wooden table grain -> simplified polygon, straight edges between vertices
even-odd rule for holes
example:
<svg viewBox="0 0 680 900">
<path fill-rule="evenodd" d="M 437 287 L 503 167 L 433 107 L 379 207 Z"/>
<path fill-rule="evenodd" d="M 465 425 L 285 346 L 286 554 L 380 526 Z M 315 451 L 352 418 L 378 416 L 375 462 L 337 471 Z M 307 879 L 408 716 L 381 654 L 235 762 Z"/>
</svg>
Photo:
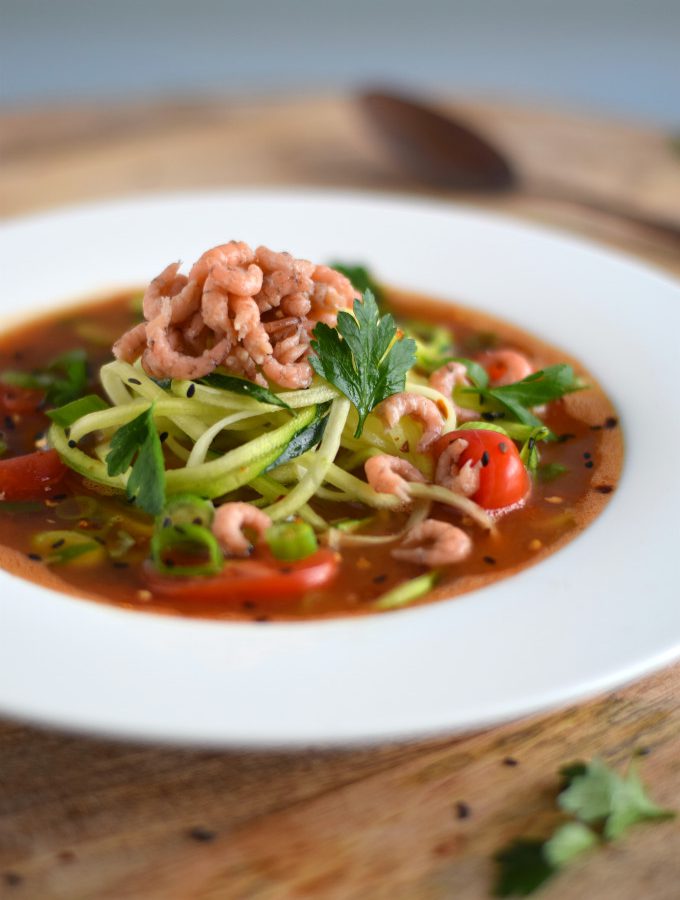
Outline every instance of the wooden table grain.
<svg viewBox="0 0 680 900">
<path fill-rule="evenodd" d="M 625 688 L 566 710 L 473 735 L 359 749 L 298 752 L 202 752 L 125 744 L 62 734 L 7 721 L 0 725 L 0 897 L 42 900 L 186 900 L 329 898 L 341 900 L 480 900 L 491 895 L 493 852 L 515 836 L 544 836 L 553 825 L 557 768 L 569 760 L 597 755 L 620 765 L 642 750 L 642 773 L 658 803 L 680 809 L 680 665 Z M 21 214 L 69 203 L 146 191 L 252 185 L 319 185 L 426 194 L 421 185 L 405 180 L 374 141 L 349 99 L 333 97 L 234 99 L 0 111 L 0 216 Z M 583 189 L 680 222 L 680 161 L 665 135 L 624 123 L 605 122 L 569 114 L 460 101 L 453 105 L 510 151 L 532 188 L 549 183 Z M 680 896 L 680 821 L 638 829 L 620 842 L 576 864 L 544 889 L 545 900 L 677 900 Z M 602 215 L 530 196 L 466 197 L 466 201 L 559 227 L 614 246 L 680 275 L 680 255 L 642 230 Z"/>
</svg>

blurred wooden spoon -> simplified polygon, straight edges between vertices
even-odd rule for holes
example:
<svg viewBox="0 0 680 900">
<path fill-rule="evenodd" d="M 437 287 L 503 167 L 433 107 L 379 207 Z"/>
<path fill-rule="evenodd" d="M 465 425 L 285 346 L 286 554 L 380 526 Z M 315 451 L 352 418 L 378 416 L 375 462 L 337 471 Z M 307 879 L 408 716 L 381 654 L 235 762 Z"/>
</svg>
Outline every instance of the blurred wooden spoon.
<svg viewBox="0 0 680 900">
<path fill-rule="evenodd" d="M 588 209 L 644 228 L 677 249 L 680 244 L 680 226 L 663 218 L 649 215 L 623 204 L 603 201 L 595 196 L 553 186 L 529 189 L 522 181 L 508 158 L 488 140 L 463 123 L 448 115 L 444 115 L 427 105 L 398 93 L 375 89 L 365 89 L 358 94 L 359 104 L 368 121 L 386 145 L 393 158 L 412 176 L 432 186 L 454 190 L 484 192 L 517 191 L 542 199 L 553 200 Z"/>
</svg>

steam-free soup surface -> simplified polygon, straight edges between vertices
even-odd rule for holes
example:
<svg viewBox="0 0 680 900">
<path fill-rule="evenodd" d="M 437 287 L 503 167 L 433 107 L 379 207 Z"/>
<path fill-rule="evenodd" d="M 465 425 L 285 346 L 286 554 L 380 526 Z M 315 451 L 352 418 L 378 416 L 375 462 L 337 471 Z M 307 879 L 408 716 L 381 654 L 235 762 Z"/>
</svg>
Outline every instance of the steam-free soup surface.
<svg viewBox="0 0 680 900">
<path fill-rule="evenodd" d="M 204 602 L 194 599 L 173 600 L 153 595 L 143 571 L 151 532 L 150 518 L 113 492 L 106 492 L 71 471 L 50 496 L 39 502 L 0 503 L 0 564 L 13 573 L 59 590 L 133 609 L 202 617 L 264 621 L 372 612 L 374 601 L 395 586 L 424 572 L 423 567 L 394 560 L 390 545 L 343 548 L 339 574 L 333 585 L 290 601 L 274 597 Z M 599 512 L 616 487 L 622 460 L 622 442 L 616 411 L 590 375 L 576 362 L 575 369 L 589 381 L 590 389 L 551 403 L 544 420 L 559 439 L 542 447 L 541 461 L 527 505 L 498 518 L 496 534 L 488 534 L 446 507 L 436 508 L 436 518 L 467 526 L 474 538 L 474 550 L 466 560 L 445 570 L 436 589 L 416 602 L 454 596 L 511 574 L 538 561 L 578 535 Z M 4 334 L 0 340 L 0 369 L 31 373 L 62 352 L 82 347 L 87 353 L 91 391 L 102 393 L 97 376 L 100 366 L 111 358 L 111 344 L 134 323 L 137 314 L 132 293 L 56 313 Z M 516 328 L 462 308 L 390 290 L 388 300 L 403 322 L 411 318 L 444 324 L 453 331 L 460 356 L 472 356 L 486 346 L 510 346 L 526 353 L 542 366 L 572 360 L 562 351 L 549 347 Z M 35 534 L 58 529 L 76 529 L 94 537 L 103 549 L 99 559 L 51 566 L 35 551 Z M 44 444 L 48 421 L 43 412 L 17 414 L 6 411 L 1 431 L 8 457 L 31 452 Z M 315 500 L 314 507 L 332 519 L 365 517 L 366 509 L 358 504 L 325 504 Z M 370 528 L 377 534 L 402 528 L 406 513 L 386 513 L 376 516 Z"/>
</svg>

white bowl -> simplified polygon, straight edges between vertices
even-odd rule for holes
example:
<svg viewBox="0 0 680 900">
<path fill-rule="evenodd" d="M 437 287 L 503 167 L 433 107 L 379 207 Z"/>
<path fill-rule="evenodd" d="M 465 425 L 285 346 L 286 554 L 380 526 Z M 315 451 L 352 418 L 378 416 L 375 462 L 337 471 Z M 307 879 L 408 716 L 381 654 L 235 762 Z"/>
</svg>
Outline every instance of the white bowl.
<svg viewBox="0 0 680 900">
<path fill-rule="evenodd" d="M 292 746 L 374 741 L 477 728 L 570 702 L 632 679 L 680 657 L 680 590 L 677 582 L 680 426 L 677 367 L 680 287 L 650 268 L 578 240 L 463 207 L 348 193 L 248 191 L 151 197 L 77 208 L 9 222 L 0 228 L 3 286 L 0 309 L 7 316 L 53 306 L 108 289 L 144 283 L 173 259 L 192 260 L 207 247 L 234 237 L 283 249 L 315 260 L 342 259 L 364 261 L 390 283 L 463 302 L 514 322 L 579 358 L 598 378 L 619 408 L 627 442 L 623 479 L 603 514 L 578 538 L 539 565 L 463 597 L 385 615 L 292 624 L 220 623 L 140 614 L 68 597 L 0 572 L 0 710 L 4 715 L 81 731 L 196 745 Z"/>
</svg>

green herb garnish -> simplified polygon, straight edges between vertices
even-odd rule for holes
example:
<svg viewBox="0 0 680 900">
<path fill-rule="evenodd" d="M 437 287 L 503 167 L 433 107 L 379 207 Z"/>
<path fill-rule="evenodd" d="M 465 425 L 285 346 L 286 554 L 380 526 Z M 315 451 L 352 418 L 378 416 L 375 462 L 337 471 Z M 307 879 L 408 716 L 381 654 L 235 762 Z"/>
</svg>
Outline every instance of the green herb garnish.
<svg viewBox="0 0 680 900">
<path fill-rule="evenodd" d="M 499 869 L 494 894 L 500 897 L 530 895 L 575 858 L 607 841 L 614 841 L 633 825 L 643 821 L 670 819 L 676 814 L 661 808 L 650 800 L 634 766 L 630 766 L 626 774 L 622 776 L 597 758 L 588 763 L 578 762 L 562 769 L 563 788 L 558 798 L 559 808 L 573 816 L 573 820 L 563 823 L 548 840 L 534 839 L 516 839 L 494 857 Z"/>
<path fill-rule="evenodd" d="M 491 409 L 499 409 L 516 421 L 535 427 L 541 426 L 542 422 L 530 411 L 534 407 L 559 399 L 569 393 L 584 389 L 587 385 L 575 375 L 572 367 L 567 364 L 557 364 L 538 371 L 517 382 L 497 387 L 488 387 L 488 376 L 479 365 L 461 357 L 460 361 L 465 364 L 473 387 L 456 387 L 455 396 L 462 406 L 466 406 L 466 399 L 471 399 L 475 404 L 471 408 L 484 407 L 486 401 Z"/>
<path fill-rule="evenodd" d="M 292 408 L 279 396 L 270 390 L 245 379 L 230 375 L 215 373 L 201 379 L 202 384 L 231 392 L 243 396 L 247 396 L 260 402 L 281 407 L 287 410 Z"/>
<path fill-rule="evenodd" d="M 93 412 L 98 412 L 108 408 L 107 404 L 97 395 L 90 394 L 73 401 L 46 413 L 49 418 L 58 425 L 64 428 L 68 427 L 83 416 Z"/>
<path fill-rule="evenodd" d="M 404 389 L 406 373 L 415 362 L 415 342 L 408 338 L 397 338 L 397 327 L 390 313 L 381 317 L 372 290 L 365 290 L 363 302 L 355 301 L 352 315 L 346 311 L 339 311 L 335 330 L 324 323 L 318 323 L 313 331 L 314 340 L 311 345 L 315 354 L 308 359 L 316 372 L 340 390 L 354 405 L 359 415 L 355 438 L 361 435 L 366 417 L 381 401 Z"/>
<path fill-rule="evenodd" d="M 266 472 L 299 457 L 319 444 L 326 428 L 331 403 L 327 402 L 318 405 L 315 418 L 310 424 L 295 435 L 289 442 L 279 457 L 264 470 Z"/>
<path fill-rule="evenodd" d="M 87 386 L 87 359 L 85 351 L 81 349 L 76 349 L 60 355 L 51 361 L 45 368 L 29 373 L 11 370 L 4 371 L 0 377 L 3 383 L 31 389 L 45 390 L 47 403 L 54 406 L 62 406 L 80 397 Z"/>
<path fill-rule="evenodd" d="M 165 496 L 165 474 L 162 447 L 153 419 L 153 404 L 147 410 L 125 425 L 118 429 L 111 441 L 111 449 L 105 458 L 109 477 L 125 473 L 132 464 L 126 487 L 126 493 L 129 500 L 135 501 L 140 508 L 152 515 L 158 515 L 163 508 Z"/>
<path fill-rule="evenodd" d="M 674 813 L 661 808 L 650 800 L 640 779 L 636 768 L 632 763 L 625 775 L 621 776 L 599 759 L 593 759 L 582 774 L 575 775 L 566 789 L 560 794 L 559 803 L 561 809 L 586 823 L 604 823 L 603 835 L 606 840 L 616 840 L 631 826 L 646 820 L 662 820 L 672 818 Z"/>
</svg>

